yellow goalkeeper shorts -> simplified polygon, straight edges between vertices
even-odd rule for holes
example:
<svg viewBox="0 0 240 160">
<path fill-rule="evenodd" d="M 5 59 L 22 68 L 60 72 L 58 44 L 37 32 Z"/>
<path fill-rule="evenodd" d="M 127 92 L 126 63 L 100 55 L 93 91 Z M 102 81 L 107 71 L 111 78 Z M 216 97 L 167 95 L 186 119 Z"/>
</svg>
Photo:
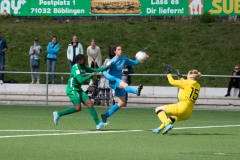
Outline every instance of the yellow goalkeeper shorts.
<svg viewBox="0 0 240 160">
<path fill-rule="evenodd" d="M 194 105 L 193 103 L 188 103 L 183 101 L 181 102 L 180 102 L 173 104 L 166 105 L 164 106 L 166 111 L 166 115 L 169 116 L 174 116 L 176 120 L 177 121 L 190 119 L 188 118 L 191 116 Z"/>
</svg>

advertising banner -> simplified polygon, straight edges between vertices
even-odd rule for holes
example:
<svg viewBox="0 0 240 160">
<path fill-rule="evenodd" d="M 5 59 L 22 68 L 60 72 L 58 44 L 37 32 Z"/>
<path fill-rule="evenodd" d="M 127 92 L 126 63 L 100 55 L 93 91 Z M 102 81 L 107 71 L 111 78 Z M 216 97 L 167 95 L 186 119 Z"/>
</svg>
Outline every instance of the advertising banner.
<svg viewBox="0 0 240 160">
<path fill-rule="evenodd" d="M 220 15 L 224 16 L 229 15 L 240 15 L 240 0 L 211 0 L 210 3 L 208 3 L 205 5 L 204 6 L 205 9 L 204 10 L 209 12 L 214 15 Z M 208 0 L 204 0 L 206 1 Z"/>
<path fill-rule="evenodd" d="M 206 12 L 209 12 L 215 15 L 236 15 L 240 14 L 240 0 L 0 0 L 0 13 L 6 12 L 12 15 L 17 16 L 43 16 L 41 15 L 50 16 L 120 16 L 118 15 L 125 16 L 183 16 L 200 15 Z"/>
</svg>

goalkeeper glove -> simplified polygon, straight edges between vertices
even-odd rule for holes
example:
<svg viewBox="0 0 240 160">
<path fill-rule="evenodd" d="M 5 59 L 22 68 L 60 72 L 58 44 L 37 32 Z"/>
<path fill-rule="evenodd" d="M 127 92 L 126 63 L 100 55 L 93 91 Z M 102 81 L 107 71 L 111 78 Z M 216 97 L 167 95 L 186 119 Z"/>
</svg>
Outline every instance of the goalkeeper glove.
<svg viewBox="0 0 240 160">
<path fill-rule="evenodd" d="M 165 64 L 163 70 L 164 68 L 164 70 L 166 74 L 170 74 L 172 71 L 171 67 L 169 65 Z"/>
<path fill-rule="evenodd" d="M 182 74 L 180 70 L 178 68 L 177 72 L 177 76 L 180 78 L 178 79 L 182 78 Z"/>
</svg>

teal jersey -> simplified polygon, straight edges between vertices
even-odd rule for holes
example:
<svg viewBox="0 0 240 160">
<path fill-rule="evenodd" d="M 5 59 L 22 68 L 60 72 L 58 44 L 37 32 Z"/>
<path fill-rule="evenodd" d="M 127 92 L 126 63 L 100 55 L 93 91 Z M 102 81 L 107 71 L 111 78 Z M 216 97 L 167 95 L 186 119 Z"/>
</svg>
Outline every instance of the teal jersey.
<svg viewBox="0 0 240 160">
<path fill-rule="evenodd" d="M 82 84 L 88 80 L 94 75 L 92 74 L 90 74 L 86 76 L 85 77 L 85 73 L 99 72 L 103 71 L 107 69 L 107 66 L 106 66 L 99 68 L 91 68 L 87 66 L 81 66 L 77 64 L 76 64 L 72 66 L 70 78 L 69 77 L 67 88 L 68 92 L 70 90 L 82 90 L 81 87 Z"/>
</svg>

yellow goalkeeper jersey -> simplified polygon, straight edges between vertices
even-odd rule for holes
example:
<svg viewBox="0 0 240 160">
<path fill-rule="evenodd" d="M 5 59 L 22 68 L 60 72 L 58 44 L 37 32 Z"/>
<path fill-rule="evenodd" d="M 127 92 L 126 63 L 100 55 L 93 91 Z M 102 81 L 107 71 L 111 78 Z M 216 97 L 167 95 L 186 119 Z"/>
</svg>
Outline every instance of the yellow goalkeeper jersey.
<svg viewBox="0 0 240 160">
<path fill-rule="evenodd" d="M 168 80 L 171 85 L 179 87 L 180 89 L 178 93 L 178 98 L 180 101 L 184 101 L 190 103 L 195 103 L 197 100 L 199 96 L 200 92 L 200 88 L 201 88 L 200 84 L 196 81 L 191 80 L 187 80 L 183 78 L 180 78 L 180 80 L 174 80 L 171 73 L 167 75 Z"/>
</svg>

